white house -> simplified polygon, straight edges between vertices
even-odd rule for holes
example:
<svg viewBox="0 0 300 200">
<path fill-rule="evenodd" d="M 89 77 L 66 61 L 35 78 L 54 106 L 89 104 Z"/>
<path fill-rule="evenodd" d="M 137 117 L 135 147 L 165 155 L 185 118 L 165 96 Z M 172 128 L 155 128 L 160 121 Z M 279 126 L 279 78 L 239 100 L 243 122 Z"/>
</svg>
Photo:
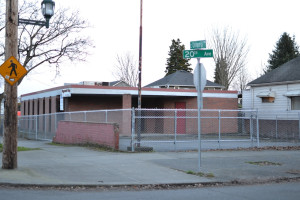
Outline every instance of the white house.
<svg viewBox="0 0 300 200">
<path fill-rule="evenodd" d="M 300 111 L 300 57 L 298 57 L 284 64 L 268 73 L 249 83 L 250 89 L 243 91 L 243 98 L 242 102 L 243 106 L 243 109 L 257 109 L 260 111 L 264 112 L 265 115 L 276 113 L 283 115 L 293 115 L 297 116 Z"/>
<path fill-rule="evenodd" d="M 257 109 L 258 113 L 260 138 L 264 137 L 269 138 L 290 139 L 300 138 L 300 56 L 294 59 L 269 72 L 248 84 L 251 88 L 248 90 L 244 90 L 242 94 L 242 101 L 243 109 Z"/>
</svg>

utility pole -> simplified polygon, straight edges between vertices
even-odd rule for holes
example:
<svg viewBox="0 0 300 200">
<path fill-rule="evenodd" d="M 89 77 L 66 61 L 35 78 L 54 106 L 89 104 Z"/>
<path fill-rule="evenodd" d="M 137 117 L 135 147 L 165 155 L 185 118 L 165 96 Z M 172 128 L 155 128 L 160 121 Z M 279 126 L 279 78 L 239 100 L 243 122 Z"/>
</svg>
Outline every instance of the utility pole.
<svg viewBox="0 0 300 200">
<path fill-rule="evenodd" d="M 138 74 L 139 78 L 138 83 L 138 108 L 141 109 L 141 81 L 142 65 L 142 24 L 143 8 L 143 1 L 141 0 L 140 3 L 140 23 L 139 40 L 139 63 Z"/>
<path fill-rule="evenodd" d="M 17 126 L 17 84 L 11 85 L 5 81 L 5 91 L 4 89 L 5 94 L 4 113 L 4 131 L 3 142 L 2 165 L 2 169 L 13 169 L 17 168 L 17 135 L 18 131 Z M 5 46 L 5 60 L 9 59 L 11 56 L 18 57 L 18 0 L 6 0 L 6 11 Z"/>
<path fill-rule="evenodd" d="M 143 7 L 143 0 L 140 0 L 140 22 L 139 39 L 139 60 L 138 77 L 138 116 L 141 117 L 141 110 L 142 98 L 141 91 L 142 71 L 142 25 Z M 138 126 L 137 129 L 138 129 L 137 133 L 138 147 L 140 147 L 141 133 L 141 118 L 139 118 L 137 125 Z"/>
</svg>

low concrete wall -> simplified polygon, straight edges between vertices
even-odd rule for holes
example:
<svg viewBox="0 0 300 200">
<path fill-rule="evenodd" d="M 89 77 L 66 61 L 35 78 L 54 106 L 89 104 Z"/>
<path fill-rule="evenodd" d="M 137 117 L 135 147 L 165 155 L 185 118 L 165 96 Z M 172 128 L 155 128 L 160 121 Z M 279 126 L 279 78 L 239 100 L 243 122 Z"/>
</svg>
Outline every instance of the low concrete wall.
<svg viewBox="0 0 300 200">
<path fill-rule="evenodd" d="M 114 123 L 94 123 L 86 122 L 64 121 L 59 121 L 56 135 L 53 139 L 53 142 L 65 144 L 94 144 L 106 146 L 115 149 L 119 149 L 119 128 L 118 124 Z"/>
</svg>

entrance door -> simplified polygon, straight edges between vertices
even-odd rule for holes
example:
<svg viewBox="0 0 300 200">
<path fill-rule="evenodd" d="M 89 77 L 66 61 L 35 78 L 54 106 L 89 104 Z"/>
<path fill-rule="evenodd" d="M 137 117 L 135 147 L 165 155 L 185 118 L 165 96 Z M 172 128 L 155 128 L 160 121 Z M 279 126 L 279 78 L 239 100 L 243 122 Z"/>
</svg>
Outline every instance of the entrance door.
<svg viewBox="0 0 300 200">
<path fill-rule="evenodd" d="M 181 134 L 185 134 L 186 132 L 186 111 L 184 110 L 178 110 L 177 113 L 177 133 Z M 175 108 L 178 109 L 186 109 L 186 103 L 184 102 L 176 102 L 175 104 Z"/>
</svg>

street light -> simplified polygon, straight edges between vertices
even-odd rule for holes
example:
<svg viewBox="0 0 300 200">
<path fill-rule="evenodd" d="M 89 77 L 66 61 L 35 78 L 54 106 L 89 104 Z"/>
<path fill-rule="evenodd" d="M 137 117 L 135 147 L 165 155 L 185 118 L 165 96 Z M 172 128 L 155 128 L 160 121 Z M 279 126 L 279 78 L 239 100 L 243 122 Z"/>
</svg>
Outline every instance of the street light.
<svg viewBox="0 0 300 200">
<path fill-rule="evenodd" d="M 28 24 L 33 25 L 46 26 L 46 28 L 49 28 L 49 23 L 50 19 L 54 14 L 55 2 L 51 0 L 43 0 L 41 3 L 41 7 L 42 13 L 46 21 L 39 21 L 35 20 L 21 19 L 19 18 L 18 22 L 22 24 Z"/>
<path fill-rule="evenodd" d="M 49 23 L 50 19 L 54 14 L 55 2 L 51 0 L 43 0 L 41 4 L 42 12 L 42 13 L 46 20 L 46 28 L 49 28 Z"/>
</svg>

